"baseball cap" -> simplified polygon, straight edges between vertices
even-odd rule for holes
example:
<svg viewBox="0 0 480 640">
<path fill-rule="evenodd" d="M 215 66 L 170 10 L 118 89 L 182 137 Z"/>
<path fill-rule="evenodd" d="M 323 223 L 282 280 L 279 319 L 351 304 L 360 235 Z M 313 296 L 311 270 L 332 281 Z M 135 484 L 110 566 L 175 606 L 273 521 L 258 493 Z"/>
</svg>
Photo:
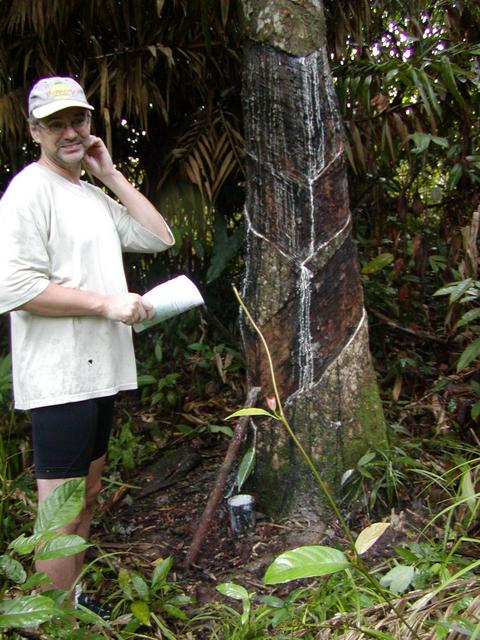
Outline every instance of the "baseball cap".
<svg viewBox="0 0 480 640">
<path fill-rule="evenodd" d="M 71 107 L 81 107 L 92 110 L 95 108 L 88 103 L 83 89 L 76 81 L 69 77 L 48 77 L 40 80 L 35 84 L 30 92 L 28 102 L 28 109 L 29 115 L 39 119 L 44 118 L 58 111 Z"/>
</svg>

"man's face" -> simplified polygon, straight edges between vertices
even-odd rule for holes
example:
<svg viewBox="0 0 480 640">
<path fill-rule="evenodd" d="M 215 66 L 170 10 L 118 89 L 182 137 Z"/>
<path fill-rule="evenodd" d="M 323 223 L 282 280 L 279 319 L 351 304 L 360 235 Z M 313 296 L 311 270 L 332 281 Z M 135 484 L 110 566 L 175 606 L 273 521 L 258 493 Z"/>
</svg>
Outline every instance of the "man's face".
<svg viewBox="0 0 480 640">
<path fill-rule="evenodd" d="M 90 135 L 90 114 L 88 110 L 76 107 L 72 107 L 57 112 L 30 125 L 31 134 L 34 140 L 40 144 L 43 156 L 55 164 L 65 169 L 80 167 L 87 148 Z"/>
</svg>

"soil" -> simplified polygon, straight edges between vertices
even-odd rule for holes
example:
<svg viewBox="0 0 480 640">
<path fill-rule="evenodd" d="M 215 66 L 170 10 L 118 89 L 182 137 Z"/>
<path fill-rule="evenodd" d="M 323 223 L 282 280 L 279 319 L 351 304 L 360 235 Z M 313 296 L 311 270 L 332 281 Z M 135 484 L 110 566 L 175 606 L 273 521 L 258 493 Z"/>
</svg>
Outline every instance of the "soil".
<svg viewBox="0 0 480 640">
<path fill-rule="evenodd" d="M 141 491 L 159 480 L 152 473 L 153 465 L 144 470 L 131 482 L 141 489 L 130 490 L 119 499 L 115 496 L 107 505 L 92 538 L 105 551 L 125 551 L 122 563 L 127 562 L 140 571 L 147 569 L 159 558 L 172 556 L 175 576 L 184 589 L 190 590 L 199 604 L 221 598 L 214 587 L 223 582 L 233 581 L 256 591 L 266 590 L 261 581 L 266 568 L 276 555 L 289 548 L 286 540 L 291 532 L 291 523 L 273 522 L 261 513 L 256 512 L 256 525 L 239 535 L 232 532 L 226 499 L 222 500 L 214 514 L 196 560 L 188 568 L 184 562 L 215 481 L 217 472 L 226 450 L 225 445 L 211 450 L 207 449 L 199 452 L 200 462 L 180 479 L 167 487 L 161 487 L 144 496 Z M 300 537 L 308 529 L 308 523 L 294 523 Z"/>
<path fill-rule="evenodd" d="M 173 578 L 199 605 L 223 598 L 215 588 L 221 582 L 234 582 L 259 595 L 274 593 L 282 597 L 296 585 L 290 583 L 270 588 L 263 584 L 263 577 L 266 569 L 276 556 L 285 551 L 299 546 L 311 544 L 333 545 L 347 550 L 348 544 L 337 521 L 321 523 L 304 519 L 274 521 L 257 510 L 255 526 L 238 535 L 232 531 L 226 498 L 222 500 L 213 517 L 197 558 L 190 566 L 186 566 L 185 560 L 226 451 L 226 443 L 219 445 L 183 450 L 182 455 L 194 455 L 197 461 L 182 477 L 168 486 L 159 488 L 158 464 L 150 464 L 128 482 L 138 488 L 121 487 L 103 506 L 102 512 L 93 532 L 92 539 L 104 552 L 120 553 L 117 565 L 147 574 L 151 571 L 155 561 L 169 556 L 173 557 Z M 391 517 L 392 525 L 370 556 L 373 561 L 386 554 L 406 533 L 406 518 L 404 513 Z M 369 523 L 358 519 L 357 524 L 361 529 Z"/>
</svg>

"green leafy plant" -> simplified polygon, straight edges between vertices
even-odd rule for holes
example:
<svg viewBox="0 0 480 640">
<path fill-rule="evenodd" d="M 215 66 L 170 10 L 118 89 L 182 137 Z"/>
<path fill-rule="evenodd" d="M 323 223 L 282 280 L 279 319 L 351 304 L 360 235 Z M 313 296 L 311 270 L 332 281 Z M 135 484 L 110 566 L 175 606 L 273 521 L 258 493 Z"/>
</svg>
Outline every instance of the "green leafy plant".
<svg viewBox="0 0 480 640">
<path fill-rule="evenodd" d="M 145 401 L 149 401 L 151 407 L 160 404 L 172 408 L 176 406 L 178 400 L 176 391 L 176 387 L 179 374 L 175 372 L 171 372 L 163 374 L 161 366 L 163 361 L 164 355 L 162 337 L 159 337 L 155 343 L 153 351 L 141 364 L 141 373 L 138 377 L 138 384 L 142 391 L 141 398 Z"/>
<path fill-rule="evenodd" d="M 237 372 L 242 365 L 240 354 L 236 350 L 221 343 L 213 347 L 203 342 L 196 342 L 188 345 L 188 349 L 194 353 L 188 359 L 191 366 L 216 372 L 223 382 L 226 382 L 228 374 Z"/>
<path fill-rule="evenodd" d="M 126 412 L 126 419 L 112 432 L 109 444 L 108 471 L 112 472 L 116 472 L 121 475 L 122 471 L 131 471 L 140 466 L 146 461 L 150 459 L 157 449 L 155 442 L 149 439 L 145 439 L 142 435 L 135 432 L 133 418 Z"/>
<path fill-rule="evenodd" d="M 161 634 L 170 640 L 175 640 L 175 635 L 168 626 L 167 618 L 183 622 L 187 621 L 188 617 L 182 607 L 191 604 L 192 600 L 175 583 L 168 580 L 173 564 L 171 556 L 157 561 L 149 580 L 136 571 L 120 569 L 118 576 L 118 585 L 117 590 L 113 597 L 117 597 L 117 604 L 114 610 L 120 613 L 125 613 L 125 609 L 133 616 L 133 620 L 126 625 L 125 632 L 133 632 L 140 625 L 147 625 L 153 628 L 158 628 Z"/>
<path fill-rule="evenodd" d="M 462 371 L 480 355 L 480 324 L 477 324 L 480 318 L 480 308 L 477 303 L 480 297 L 480 281 L 472 277 L 468 277 L 451 283 L 434 292 L 434 296 L 448 296 L 449 314 L 453 314 L 459 307 L 461 310 L 461 314 L 454 327 L 455 330 L 462 329 L 468 332 L 468 344 L 459 356 L 457 363 L 457 371 Z"/>
<path fill-rule="evenodd" d="M 8 630 L 17 627 L 31 628 L 40 625 L 48 637 L 62 638 L 72 631 L 72 617 L 78 618 L 91 623 L 100 623 L 97 615 L 66 607 L 69 597 L 69 593 L 53 589 L 46 590 L 41 594 L 28 594 L 33 589 L 48 585 L 49 579 L 44 573 L 34 573 L 30 575 L 18 558 L 33 555 L 33 559 L 53 559 L 75 554 L 85 550 L 89 546 L 80 536 L 61 533 L 61 528 L 70 523 L 84 507 L 85 479 L 71 479 L 56 488 L 40 506 L 31 536 L 22 534 L 10 543 L 7 554 L 0 556 L 0 571 L 5 579 L 0 598 L 0 629 Z"/>
<path fill-rule="evenodd" d="M 31 556 L 35 559 L 55 559 L 84 551 L 90 545 L 77 535 L 69 535 L 62 533 L 61 529 L 75 518 L 84 506 L 85 479 L 73 479 L 65 482 L 52 492 L 40 506 L 31 535 L 22 534 L 10 543 L 7 553 L 0 556 L 0 575 L 4 578 L 0 594 L 0 630 L 15 633 L 15 629 L 38 627 L 46 637 L 62 640 L 85 637 L 83 629 L 91 625 L 107 627 L 108 623 L 89 610 L 69 606 L 71 594 L 57 589 L 48 589 L 49 577 L 43 573 L 31 573 L 18 558 Z M 137 572 L 119 569 L 116 590 L 110 597 L 117 600 L 113 615 L 114 620 L 121 614 L 128 617 L 122 618 L 118 637 L 129 638 L 141 624 L 147 624 L 170 640 L 176 640 L 165 618 L 185 622 L 188 618 L 182 607 L 191 603 L 191 599 L 182 592 L 176 584 L 168 580 L 172 565 L 172 557 L 159 560 L 148 580 Z M 88 638 L 111 637 L 90 632 Z M 74 618 L 80 627 L 74 632 Z M 44 589 L 40 595 L 34 592 L 39 588 Z M 87 567 L 82 578 L 86 577 Z"/>
<path fill-rule="evenodd" d="M 227 419 L 242 416 L 264 416 L 277 421 L 286 429 L 311 471 L 318 485 L 335 513 L 349 543 L 350 559 L 342 551 L 325 546 L 303 547 L 280 555 L 268 568 L 264 579 L 270 585 L 302 578 L 321 576 L 352 568 L 364 576 L 371 586 L 384 600 L 387 605 L 409 630 L 416 639 L 418 635 L 387 595 L 375 575 L 368 571 L 361 557 L 381 536 L 389 525 L 388 523 L 374 523 L 361 532 L 355 541 L 340 509 L 327 485 L 320 476 L 313 462 L 305 450 L 288 421 L 284 412 L 279 393 L 270 352 L 264 337 L 235 288 L 235 294 L 245 314 L 262 341 L 267 357 L 274 395 L 269 403 L 270 411 L 259 408 L 242 409 L 231 414 Z"/>
<path fill-rule="evenodd" d="M 249 594 L 245 588 L 240 585 L 232 583 L 223 583 L 216 587 L 221 594 L 242 602 L 242 611 L 240 615 L 240 621 L 242 626 L 246 626 L 248 624 L 250 616 L 252 594 Z"/>
<path fill-rule="evenodd" d="M 378 507 L 385 508 L 391 508 L 399 503 L 402 491 L 413 477 L 412 471 L 422 467 L 422 463 L 411 455 L 401 446 L 395 445 L 390 447 L 378 447 L 370 449 L 360 458 L 354 467 L 345 471 L 340 482 L 345 494 L 345 499 L 350 503 L 355 500 L 359 500 L 369 513 Z"/>
<path fill-rule="evenodd" d="M 220 584 L 216 588 L 218 592 L 227 597 L 241 603 L 241 610 L 224 604 L 216 604 L 210 607 L 212 619 L 216 622 L 214 629 L 220 626 L 220 637 L 232 640 L 258 640 L 269 637 L 269 628 L 276 625 L 280 621 L 279 610 L 279 602 L 283 609 L 291 612 L 293 608 L 287 605 L 285 601 L 279 598 L 264 599 L 263 603 L 259 606 L 253 606 L 254 592 L 249 592 L 242 586 L 235 583 L 229 582 Z M 293 596 L 289 603 L 293 604 Z"/>
<path fill-rule="evenodd" d="M 5 423 L 4 428 L 0 428 L 0 520 L 2 524 L 0 531 L 0 553 L 8 540 L 17 533 L 20 525 L 20 515 L 23 510 L 22 501 L 28 504 L 31 489 L 28 485 L 24 466 L 23 453 L 25 448 L 23 440 L 16 434 L 17 421 L 14 413 L 11 409 L 5 417 Z"/>
</svg>

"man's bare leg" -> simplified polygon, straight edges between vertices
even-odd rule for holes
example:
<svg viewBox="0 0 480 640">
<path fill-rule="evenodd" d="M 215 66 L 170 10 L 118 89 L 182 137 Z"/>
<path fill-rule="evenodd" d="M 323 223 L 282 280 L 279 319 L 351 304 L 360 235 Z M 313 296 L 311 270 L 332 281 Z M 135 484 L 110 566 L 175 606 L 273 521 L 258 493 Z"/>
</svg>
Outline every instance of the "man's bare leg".
<svg viewBox="0 0 480 640">
<path fill-rule="evenodd" d="M 74 521 L 62 529 L 63 533 L 79 535 L 86 540 L 88 538 L 93 509 L 99 492 L 101 488 L 101 477 L 105 463 L 106 457 L 105 455 L 91 463 L 86 481 L 86 492 L 84 509 Z M 36 560 L 36 571 L 43 571 L 49 575 L 53 586 L 65 590 L 70 590 L 76 581 L 81 570 L 84 558 L 84 552 L 71 556 L 48 560 Z M 38 497 L 39 505 L 59 486 L 68 480 L 61 477 L 61 479 L 37 479 Z"/>
<path fill-rule="evenodd" d="M 106 455 L 103 456 L 92 462 L 89 468 L 89 473 L 86 479 L 85 507 L 79 516 L 79 521 L 76 532 L 80 536 L 85 540 L 88 540 L 92 518 L 98 495 L 102 487 L 101 480 L 106 461 Z M 76 580 L 81 570 L 84 561 L 85 551 L 75 555 L 76 567 Z"/>
</svg>

